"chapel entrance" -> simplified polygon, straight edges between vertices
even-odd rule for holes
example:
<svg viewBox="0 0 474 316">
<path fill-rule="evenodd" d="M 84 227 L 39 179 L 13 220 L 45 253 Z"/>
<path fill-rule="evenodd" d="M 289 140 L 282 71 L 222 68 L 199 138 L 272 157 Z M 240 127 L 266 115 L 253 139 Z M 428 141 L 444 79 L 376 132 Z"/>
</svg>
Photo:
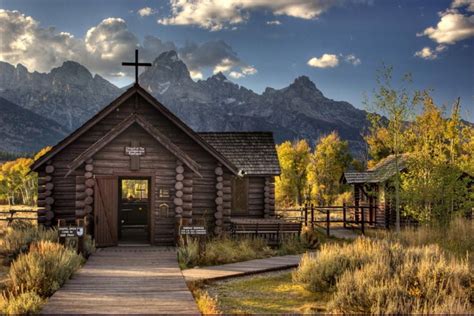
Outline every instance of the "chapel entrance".
<svg viewBox="0 0 474 316">
<path fill-rule="evenodd" d="M 149 222 L 150 200 L 150 178 L 119 178 L 119 196 L 118 219 L 118 238 L 120 243 L 150 243 L 150 227 Z"/>
</svg>

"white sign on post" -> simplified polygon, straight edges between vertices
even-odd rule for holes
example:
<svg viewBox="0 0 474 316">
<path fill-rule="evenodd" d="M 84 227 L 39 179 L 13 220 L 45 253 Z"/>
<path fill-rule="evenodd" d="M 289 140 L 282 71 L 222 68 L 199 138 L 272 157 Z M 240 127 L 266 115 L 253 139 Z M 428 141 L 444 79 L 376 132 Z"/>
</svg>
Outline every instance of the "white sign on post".
<svg viewBox="0 0 474 316">
<path fill-rule="evenodd" d="M 181 229 L 180 234 L 183 235 L 206 235 L 207 233 L 205 227 L 201 226 L 182 226 Z"/>
</svg>

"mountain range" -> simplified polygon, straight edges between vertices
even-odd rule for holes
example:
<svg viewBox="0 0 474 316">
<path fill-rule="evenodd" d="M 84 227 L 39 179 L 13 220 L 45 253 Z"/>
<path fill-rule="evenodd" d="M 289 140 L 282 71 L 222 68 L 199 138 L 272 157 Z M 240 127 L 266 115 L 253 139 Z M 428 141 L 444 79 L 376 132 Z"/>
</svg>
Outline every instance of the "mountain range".
<svg viewBox="0 0 474 316">
<path fill-rule="evenodd" d="M 336 130 L 343 139 L 348 140 L 352 152 L 360 154 L 364 152 L 365 145 L 361 135 L 368 124 L 365 111 L 356 108 L 347 102 L 331 100 L 324 95 L 307 76 L 298 77 L 287 87 L 280 89 L 266 88 L 262 94 L 258 94 L 227 79 L 224 74 L 218 73 L 204 80 L 195 81 L 191 79 L 188 68 L 179 58 L 174 50 L 160 54 L 154 61 L 139 77 L 140 85 L 146 89 L 173 112 L 196 131 L 273 131 L 277 142 L 305 138 L 313 144 L 321 136 Z M 19 152 L 31 152 L 39 149 L 45 145 L 52 145 L 74 130 L 124 91 L 98 75 L 92 75 L 88 69 L 76 62 L 66 61 L 62 66 L 53 69 L 48 73 L 29 72 L 22 64 L 16 66 L 0 61 L 0 121 L 2 125 L 0 129 L 0 151 Z"/>
</svg>

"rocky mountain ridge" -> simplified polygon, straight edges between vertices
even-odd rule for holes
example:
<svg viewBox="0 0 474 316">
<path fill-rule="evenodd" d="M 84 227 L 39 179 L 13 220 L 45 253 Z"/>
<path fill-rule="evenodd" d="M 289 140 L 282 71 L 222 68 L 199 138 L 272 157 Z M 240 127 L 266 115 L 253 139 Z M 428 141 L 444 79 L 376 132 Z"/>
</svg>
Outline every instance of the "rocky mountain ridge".
<svg viewBox="0 0 474 316">
<path fill-rule="evenodd" d="M 204 80 L 193 81 L 186 66 L 173 50 L 162 54 L 153 61 L 153 66 L 146 69 L 139 77 L 140 84 L 179 117 L 197 131 L 245 131 L 268 130 L 273 131 L 277 142 L 305 138 L 313 143 L 321 136 L 337 129 L 342 138 L 347 139 L 353 152 L 362 152 L 365 147 L 361 134 L 367 123 L 365 111 L 357 109 L 347 102 L 337 101 L 326 98 L 311 80 L 305 76 L 298 77 L 292 84 L 282 89 L 267 88 L 262 94 L 258 94 L 227 79 L 224 74 L 218 73 Z M 0 96 L 26 109 L 53 120 L 66 128 L 69 132 L 76 128 L 122 93 L 124 89 L 120 89 L 98 75 L 92 75 L 85 67 L 75 62 L 69 61 L 45 74 L 29 71 L 22 65 L 14 66 L 0 61 Z M 27 147 L 17 143 L 18 151 L 24 151 Z"/>
<path fill-rule="evenodd" d="M 5 99 L 0 97 L 0 152 L 21 153 L 30 153 L 35 152 L 48 145 L 54 144 L 59 140 L 66 136 L 69 132 L 63 126 L 56 122 L 41 116 L 29 110 L 23 108 Z"/>
</svg>

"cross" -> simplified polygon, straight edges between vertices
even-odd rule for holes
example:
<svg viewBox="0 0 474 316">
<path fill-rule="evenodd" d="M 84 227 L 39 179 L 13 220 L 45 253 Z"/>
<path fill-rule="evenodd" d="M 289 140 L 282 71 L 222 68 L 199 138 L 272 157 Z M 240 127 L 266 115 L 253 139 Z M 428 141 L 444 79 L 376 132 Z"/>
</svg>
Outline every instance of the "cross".
<svg viewBox="0 0 474 316">
<path fill-rule="evenodd" d="M 136 49 L 135 52 L 135 62 L 122 62 L 122 66 L 135 66 L 135 84 L 138 84 L 138 70 L 139 66 L 152 66 L 152 64 L 150 63 L 139 63 L 138 60 L 138 49 Z"/>
</svg>

